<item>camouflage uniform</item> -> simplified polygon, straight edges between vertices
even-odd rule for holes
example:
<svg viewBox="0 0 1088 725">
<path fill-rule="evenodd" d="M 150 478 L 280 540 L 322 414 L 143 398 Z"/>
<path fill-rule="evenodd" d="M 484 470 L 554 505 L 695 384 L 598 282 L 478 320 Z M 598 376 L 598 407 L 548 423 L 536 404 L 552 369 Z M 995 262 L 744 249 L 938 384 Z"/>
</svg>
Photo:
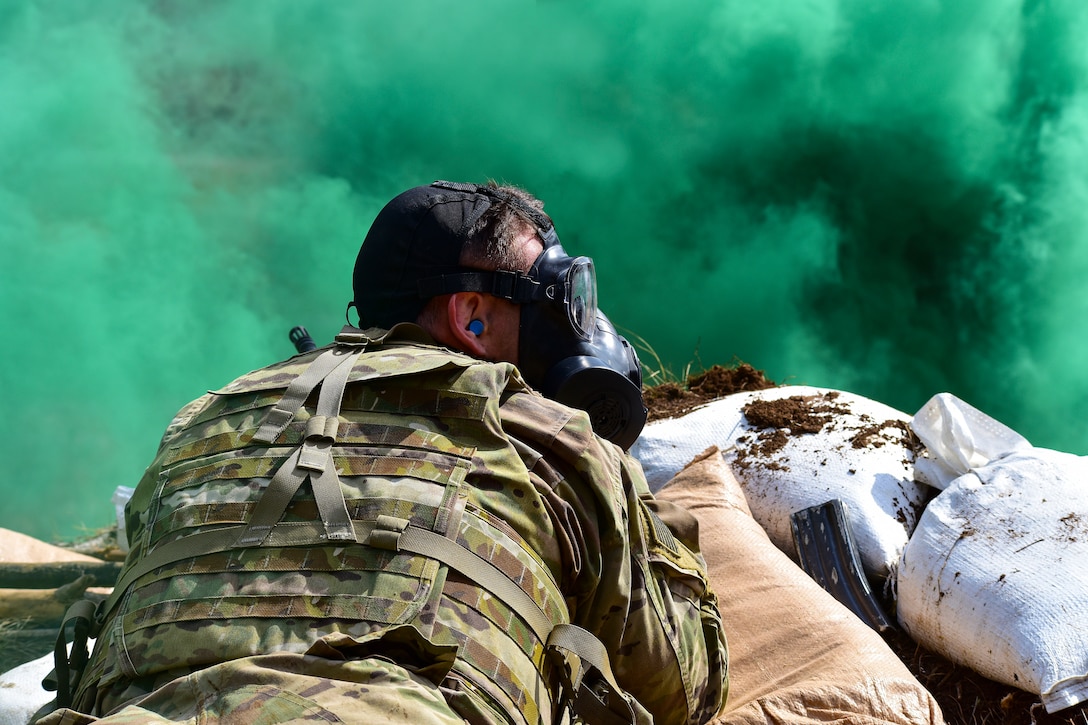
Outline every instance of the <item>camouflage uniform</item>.
<svg viewBox="0 0 1088 725">
<path fill-rule="evenodd" d="M 466 549 L 497 566 L 554 623 L 569 621 L 596 635 L 609 654 L 616 680 L 634 699 L 639 721 L 701 723 L 718 710 L 726 694 L 726 650 L 717 609 L 697 547 L 694 518 L 651 497 L 637 462 L 593 434 L 587 415 L 532 392 L 511 364 L 485 362 L 436 346 L 417 326 L 400 324 L 391 331 L 346 329 L 335 355 L 358 350 L 331 423 L 320 416 L 322 387 L 311 394 L 302 386 L 296 411 L 279 411 L 321 349 L 251 373 L 187 405 L 172 422 L 126 513 L 132 551 L 76 698 L 76 709 L 119 721 L 148 722 L 219 716 L 231 722 L 390 721 L 393 708 L 414 722 L 468 722 L 533 724 L 559 721 L 555 673 L 541 637 L 517 608 L 459 569 L 398 548 L 404 530 L 432 532 L 454 552 Z M 293 462 L 311 475 L 274 496 L 270 479 Z M 336 466 L 332 485 L 319 470 L 321 455 Z"/>
</svg>

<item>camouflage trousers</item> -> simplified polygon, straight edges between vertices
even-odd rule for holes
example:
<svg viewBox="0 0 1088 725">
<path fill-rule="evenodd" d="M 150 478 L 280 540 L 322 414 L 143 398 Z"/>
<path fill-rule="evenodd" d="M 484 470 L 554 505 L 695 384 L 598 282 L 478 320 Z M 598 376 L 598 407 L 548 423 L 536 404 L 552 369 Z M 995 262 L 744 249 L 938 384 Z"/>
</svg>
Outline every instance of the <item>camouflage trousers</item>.
<svg viewBox="0 0 1088 725">
<path fill-rule="evenodd" d="M 38 721 L 49 725 L 99 723 L 140 725 L 174 723 L 202 724 L 220 722 L 243 725 L 306 722 L 343 723 L 410 723 L 414 725 L 464 725 L 464 721 L 450 709 L 436 684 L 378 656 L 348 661 L 336 661 L 310 655 L 280 653 L 240 659 L 210 667 L 169 682 L 149 694 L 104 717 L 96 718 L 62 709 Z"/>
</svg>

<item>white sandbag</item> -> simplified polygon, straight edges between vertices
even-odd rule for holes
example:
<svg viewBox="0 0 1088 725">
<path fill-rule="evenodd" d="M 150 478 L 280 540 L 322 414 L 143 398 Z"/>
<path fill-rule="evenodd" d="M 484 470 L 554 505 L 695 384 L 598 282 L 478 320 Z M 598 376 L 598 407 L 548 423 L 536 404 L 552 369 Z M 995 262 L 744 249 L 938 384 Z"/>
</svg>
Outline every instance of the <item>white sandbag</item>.
<svg viewBox="0 0 1088 725">
<path fill-rule="evenodd" d="M 125 513 L 125 507 L 127 503 L 132 497 L 135 491 L 134 487 L 122 486 L 117 486 L 112 497 L 112 502 L 114 506 L 117 525 L 116 540 L 117 545 L 120 551 L 126 555 L 129 551 L 129 546 Z"/>
<path fill-rule="evenodd" d="M 709 445 L 721 448 L 740 481 L 755 519 L 762 525 L 777 548 L 796 558 L 790 518 L 794 512 L 838 498 L 843 501 L 866 573 L 884 578 L 892 571 L 930 493 L 929 488 L 913 481 L 914 456 L 908 426 L 911 417 L 879 402 L 845 392 L 806 386 L 787 386 L 726 396 L 678 418 L 651 422 L 630 450 L 641 462 L 651 488 L 655 491 Z M 782 419 L 761 415 L 755 423 L 748 418 L 760 408 L 777 407 Z"/>
<path fill-rule="evenodd" d="M 949 393 L 934 395 L 912 418 L 912 427 L 925 449 L 915 462 L 915 476 L 917 480 L 942 491 L 956 478 L 979 466 L 1015 451 L 1031 449 L 1031 444 L 1021 435 Z"/>
<path fill-rule="evenodd" d="M 47 691 L 42 687 L 42 681 L 51 671 L 55 662 L 51 653 L 38 659 L 28 662 L 0 675 L 0 725 L 26 725 L 35 712 L 55 697 L 55 693 Z"/>
<path fill-rule="evenodd" d="M 955 479 L 929 504 L 903 554 L 898 574 L 898 619 L 906 631 L 922 645 L 989 678 L 1039 695 L 1048 713 L 1088 700 L 1088 458 L 1017 444 L 1012 451 L 986 463 L 971 462 L 971 471 Z M 970 422 L 960 433 L 972 448 L 978 432 Z M 966 403 L 946 397 L 939 405 L 967 410 Z M 957 417 L 961 424 L 980 414 L 976 412 Z M 968 460 L 962 452 L 955 458 Z"/>
</svg>

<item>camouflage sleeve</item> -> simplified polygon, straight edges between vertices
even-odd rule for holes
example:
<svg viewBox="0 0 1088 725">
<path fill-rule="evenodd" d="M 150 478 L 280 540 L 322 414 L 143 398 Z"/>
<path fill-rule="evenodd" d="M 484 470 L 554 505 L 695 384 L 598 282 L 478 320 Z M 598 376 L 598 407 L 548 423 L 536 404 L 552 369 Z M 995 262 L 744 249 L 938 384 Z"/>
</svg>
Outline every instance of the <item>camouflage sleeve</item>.
<svg viewBox="0 0 1088 725">
<path fill-rule="evenodd" d="M 631 587 L 625 625 L 612 662 L 618 681 L 655 716 L 655 723 L 706 723 L 722 708 L 727 692 L 727 647 L 715 596 L 708 585 L 705 563 L 699 553 L 697 521 L 683 508 L 651 497 L 639 463 L 609 444 L 603 444 L 616 459 L 626 513 L 627 532 L 630 542 Z M 595 609 L 614 606 L 624 593 L 612 590 L 607 575 L 601 581 Z"/>
<path fill-rule="evenodd" d="M 573 621 L 596 635 L 613 655 L 611 663 L 620 685 L 653 715 L 655 723 L 703 723 L 719 710 L 727 691 L 727 651 L 715 596 L 708 586 L 705 564 L 698 552 L 697 523 L 686 510 L 652 498 L 639 463 L 610 443 L 593 435 L 587 415 L 569 410 L 560 424 L 553 403 L 532 395 L 517 395 L 504 406 L 504 424 L 509 432 L 534 449 L 548 465 L 549 488 L 567 504 L 572 515 L 556 525 L 578 551 L 579 571 L 573 580 L 563 578 Z M 546 470 L 538 460 L 532 469 L 541 474 Z"/>
<path fill-rule="evenodd" d="M 653 712 L 678 713 L 687 712 L 687 723 L 708 723 L 724 704 L 728 688 L 728 659 L 726 642 L 715 593 L 709 588 L 705 562 L 699 553 L 697 521 L 688 511 L 671 503 L 655 500 L 646 489 L 640 465 L 628 458 L 625 465 L 628 475 L 637 479 L 643 490 L 629 505 L 637 512 L 629 517 L 632 542 L 640 540 L 645 548 L 645 559 L 636 551 L 632 554 L 644 573 L 643 595 L 648 602 L 641 608 L 632 607 L 634 615 L 629 620 L 619 652 L 632 652 L 631 662 L 619 661 L 617 668 L 626 682 L 644 682 L 647 673 L 639 661 L 639 632 L 664 632 L 674 648 L 678 677 L 683 686 L 681 691 L 667 679 L 658 686 L 648 686 L 641 696 L 643 704 Z M 627 488 L 638 492 L 640 485 Z M 660 717 L 655 722 L 671 721 Z"/>
</svg>

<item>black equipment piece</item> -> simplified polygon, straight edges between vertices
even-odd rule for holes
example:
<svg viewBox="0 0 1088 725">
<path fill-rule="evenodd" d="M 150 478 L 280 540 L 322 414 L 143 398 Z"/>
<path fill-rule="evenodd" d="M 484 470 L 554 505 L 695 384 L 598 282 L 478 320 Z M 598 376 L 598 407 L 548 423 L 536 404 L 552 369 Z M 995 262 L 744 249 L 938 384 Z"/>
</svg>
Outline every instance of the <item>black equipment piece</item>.
<svg viewBox="0 0 1088 725">
<path fill-rule="evenodd" d="M 878 633 L 895 628 L 874 595 L 861 566 L 859 553 L 840 499 L 833 499 L 825 503 L 795 512 L 791 516 L 791 525 L 796 548 L 802 569 L 807 573 L 824 589 Z"/>
<path fill-rule="evenodd" d="M 294 345 L 297 352 L 300 353 L 308 352 L 316 349 L 316 345 L 312 338 L 304 326 L 296 326 L 289 331 L 289 338 Z"/>
</svg>

